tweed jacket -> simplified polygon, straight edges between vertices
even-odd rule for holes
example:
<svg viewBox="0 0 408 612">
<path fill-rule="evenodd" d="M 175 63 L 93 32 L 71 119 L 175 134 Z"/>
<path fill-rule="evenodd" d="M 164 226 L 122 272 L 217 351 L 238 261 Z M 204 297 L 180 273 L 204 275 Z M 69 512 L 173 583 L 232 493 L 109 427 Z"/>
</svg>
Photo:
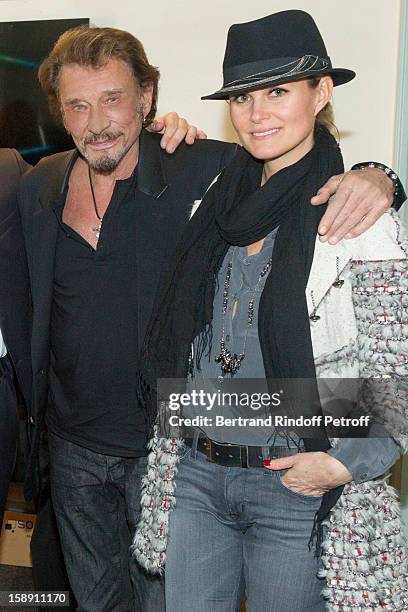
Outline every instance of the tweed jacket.
<svg viewBox="0 0 408 612">
<path fill-rule="evenodd" d="M 380 381 L 385 389 L 380 405 L 383 420 L 392 427 L 393 435 L 403 450 L 407 450 L 407 438 L 403 426 L 408 412 L 407 376 L 408 370 L 408 236 L 397 214 L 389 210 L 375 225 L 359 238 L 341 242 L 334 246 L 316 240 L 314 256 L 306 291 L 311 329 L 312 342 L 317 376 L 321 379 L 340 378 L 365 378 Z M 392 612 L 408 610 L 408 554 L 401 524 L 397 494 L 384 477 L 360 484 L 348 483 L 325 524 L 325 538 L 323 543 L 320 575 L 327 580 L 323 593 L 330 611 L 386 610 Z M 160 438 L 156 433 L 151 441 L 147 472 L 143 483 L 141 520 L 134 538 L 133 551 L 138 561 L 151 573 L 161 572 L 164 566 L 169 514 L 176 502 L 174 477 L 183 444 L 182 440 Z M 344 281 L 340 287 L 332 284 L 339 279 Z M 401 428 L 395 431 L 395 423 Z"/>
</svg>

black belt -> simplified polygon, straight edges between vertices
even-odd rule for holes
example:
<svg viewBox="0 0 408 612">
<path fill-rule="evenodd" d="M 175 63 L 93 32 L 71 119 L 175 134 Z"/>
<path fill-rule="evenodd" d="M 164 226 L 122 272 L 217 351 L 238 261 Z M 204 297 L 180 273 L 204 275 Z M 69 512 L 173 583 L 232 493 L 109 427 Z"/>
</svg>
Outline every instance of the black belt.
<svg viewBox="0 0 408 612">
<path fill-rule="evenodd" d="M 229 444 L 220 444 L 205 437 L 200 437 L 197 443 L 197 450 L 206 455 L 208 461 L 227 467 L 240 467 L 244 468 L 263 467 L 264 457 L 262 451 L 264 447 Z M 295 455 L 300 452 L 304 452 L 304 449 L 293 448 L 289 448 L 285 446 L 272 446 L 267 448 L 269 453 L 267 459 L 273 459 Z M 185 439 L 186 446 L 193 447 L 193 439 Z"/>
</svg>

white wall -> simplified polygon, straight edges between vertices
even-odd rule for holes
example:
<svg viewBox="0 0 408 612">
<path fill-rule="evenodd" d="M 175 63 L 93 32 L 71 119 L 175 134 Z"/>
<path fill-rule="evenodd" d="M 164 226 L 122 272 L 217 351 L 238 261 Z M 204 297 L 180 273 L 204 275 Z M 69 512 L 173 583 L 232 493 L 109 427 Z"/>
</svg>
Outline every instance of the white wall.
<svg viewBox="0 0 408 612">
<path fill-rule="evenodd" d="M 375 158 L 391 165 L 393 157 L 400 5 L 401 0 L 306 0 L 297 0 L 294 7 L 286 0 L 259 0 L 252 2 L 245 0 L 157 0 L 151 2 L 132 0 L 57 0 L 1 0 L 0 5 L 0 21 L 89 17 L 94 25 L 109 25 L 129 30 L 142 40 L 151 61 L 160 67 L 162 74 L 159 111 L 176 110 L 207 131 L 211 137 L 228 139 L 234 137 L 227 122 L 226 103 L 213 101 L 200 101 L 200 95 L 212 92 L 220 86 L 222 81 L 221 71 L 227 28 L 231 23 L 251 20 L 279 10 L 297 8 L 309 11 L 315 18 L 323 34 L 334 65 L 356 69 L 358 79 L 335 90 L 336 123 L 344 134 L 342 144 L 346 165 Z"/>
</svg>

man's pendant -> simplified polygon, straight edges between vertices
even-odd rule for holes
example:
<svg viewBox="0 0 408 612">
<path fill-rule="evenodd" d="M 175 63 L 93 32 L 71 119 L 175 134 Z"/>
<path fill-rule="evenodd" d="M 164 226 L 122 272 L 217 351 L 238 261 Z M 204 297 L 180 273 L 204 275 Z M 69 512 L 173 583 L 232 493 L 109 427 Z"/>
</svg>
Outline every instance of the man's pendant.
<svg viewBox="0 0 408 612">
<path fill-rule="evenodd" d="M 240 367 L 241 363 L 245 356 L 245 354 L 240 353 L 239 357 L 235 352 L 233 356 L 230 351 L 221 344 L 221 350 L 219 354 L 215 357 L 215 362 L 220 364 L 223 375 L 227 374 L 231 374 L 232 377 L 236 374 Z"/>
<path fill-rule="evenodd" d="M 91 228 L 93 232 L 94 232 L 97 239 L 99 239 L 102 225 L 102 221 L 100 221 L 98 226 L 96 227 Z"/>
</svg>

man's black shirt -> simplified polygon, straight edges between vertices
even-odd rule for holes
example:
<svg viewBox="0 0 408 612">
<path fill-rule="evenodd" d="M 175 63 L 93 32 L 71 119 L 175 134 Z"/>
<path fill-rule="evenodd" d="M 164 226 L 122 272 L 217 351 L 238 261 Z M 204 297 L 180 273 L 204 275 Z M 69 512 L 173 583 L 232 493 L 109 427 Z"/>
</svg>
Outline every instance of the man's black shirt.
<svg viewBox="0 0 408 612">
<path fill-rule="evenodd" d="M 61 220 L 68 189 L 68 182 L 52 209 L 58 225 L 55 247 L 50 329 L 50 352 L 48 404 L 46 419 L 48 428 L 61 437 L 99 453 L 125 457 L 145 455 L 147 436 L 145 418 L 136 398 L 136 374 L 139 351 L 160 281 L 195 199 L 203 196 L 204 188 L 190 190 L 194 183 L 208 186 L 216 172 L 203 179 L 198 168 L 196 176 L 188 176 L 189 184 L 184 179 L 175 155 L 166 165 L 165 186 L 159 186 L 156 176 L 146 171 L 146 161 L 141 172 L 138 165 L 130 178 L 116 183 L 112 198 L 104 217 L 97 250 Z M 222 152 L 228 162 L 235 149 L 224 145 Z M 146 192 L 154 187 L 156 191 L 153 198 Z"/>
<path fill-rule="evenodd" d="M 136 268 L 140 265 L 134 243 L 137 238 L 138 219 L 143 212 L 137 195 L 135 174 L 125 181 L 117 181 L 111 201 L 105 214 L 97 249 L 93 249 L 79 234 L 62 222 L 63 204 L 55 208 L 60 224 L 56 248 L 54 284 L 51 325 L 50 401 L 47 416 L 48 427 L 56 434 L 98 452 L 121 456 L 133 456 L 144 447 L 146 435 L 143 415 L 137 408 L 135 392 L 135 376 L 139 343 L 137 314 L 138 310 L 138 297 L 144 288 L 137 285 Z"/>
</svg>

